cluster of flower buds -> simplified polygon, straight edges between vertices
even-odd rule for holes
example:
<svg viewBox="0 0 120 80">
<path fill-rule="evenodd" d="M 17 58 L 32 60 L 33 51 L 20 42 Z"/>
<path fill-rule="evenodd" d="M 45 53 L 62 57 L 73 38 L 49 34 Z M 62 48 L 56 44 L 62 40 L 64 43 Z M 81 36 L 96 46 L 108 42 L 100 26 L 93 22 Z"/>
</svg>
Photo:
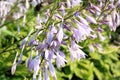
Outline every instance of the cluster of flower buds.
<svg viewBox="0 0 120 80">
<path fill-rule="evenodd" d="M 120 25 L 120 14 L 119 10 L 120 4 L 120 0 L 116 1 L 112 0 L 97 0 L 95 4 L 91 1 L 93 0 L 88 0 L 87 2 L 88 4 L 84 8 L 84 4 L 86 1 L 82 0 L 67 0 L 63 2 L 59 2 L 57 0 L 54 2 L 58 2 L 56 5 L 58 6 L 57 9 L 53 7 L 56 10 L 48 9 L 44 13 L 44 17 L 43 17 L 38 13 L 36 17 L 35 30 L 31 30 L 31 32 L 25 37 L 20 46 L 21 52 L 18 59 L 18 63 L 16 63 L 18 52 L 16 55 L 13 65 L 11 69 L 13 75 L 16 69 L 16 65 L 20 65 L 21 64 L 24 51 L 25 48 L 30 48 L 31 50 L 29 57 L 26 62 L 26 65 L 29 71 L 34 71 L 33 76 L 33 80 L 37 80 L 36 79 L 39 74 L 38 80 L 42 80 L 40 79 L 49 80 L 49 71 L 54 80 L 56 80 L 57 79 L 54 66 L 55 65 L 59 68 L 64 66 L 68 62 L 66 58 L 65 52 L 60 49 L 64 45 L 67 53 L 68 51 L 70 56 L 71 61 L 78 60 L 79 60 L 86 57 L 86 55 L 83 50 L 82 52 L 82 47 L 77 44 L 85 40 L 90 39 L 95 40 L 93 39 L 99 38 L 100 42 L 105 40 L 105 38 L 102 33 L 104 31 L 102 27 L 103 25 L 110 28 L 111 31 L 115 31 L 118 25 Z M 10 9 L 5 9 L 11 4 L 4 3 L 11 1 L 13 5 L 15 2 L 19 8 L 19 12 L 13 12 L 13 16 L 16 20 L 22 17 L 23 15 L 23 27 L 26 22 L 27 17 L 26 12 L 29 11 L 29 5 L 32 4 L 34 7 L 39 4 L 45 1 L 43 0 L 31 0 L 31 2 L 27 0 L 25 0 L 25 3 L 21 3 L 22 0 L 17 0 L 19 1 L 13 0 L 9 0 L 5 1 L 0 1 L 0 18 L 4 18 L 1 16 L 6 16 Z M 96 47 L 100 53 L 101 52 L 103 51 L 102 47 L 100 43 L 94 42 L 96 43 L 90 44 L 89 45 L 90 51 L 94 53 L 94 47 Z M 70 10 L 72 10 L 73 8 L 72 15 L 69 14 L 71 14 Z"/>
</svg>

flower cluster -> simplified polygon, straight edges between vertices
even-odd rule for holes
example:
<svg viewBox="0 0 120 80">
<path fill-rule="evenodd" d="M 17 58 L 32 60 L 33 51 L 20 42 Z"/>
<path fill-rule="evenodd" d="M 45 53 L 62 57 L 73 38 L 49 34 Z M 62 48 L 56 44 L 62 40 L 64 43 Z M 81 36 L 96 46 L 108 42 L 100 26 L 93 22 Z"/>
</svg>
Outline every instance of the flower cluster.
<svg viewBox="0 0 120 80">
<path fill-rule="evenodd" d="M 21 51 L 21 52 L 18 58 L 18 62 L 16 63 L 17 59 L 18 53 L 17 53 L 11 69 L 11 73 L 14 74 L 16 69 L 16 66 L 21 64 L 24 51 L 25 48 L 30 48 L 31 50 L 29 57 L 26 62 L 26 66 L 30 72 L 34 70 L 33 76 L 33 80 L 37 80 L 36 79 L 39 74 L 38 80 L 42 80 L 40 79 L 49 80 L 49 76 L 48 72 L 50 72 L 54 80 L 56 80 L 57 79 L 55 71 L 54 65 L 56 65 L 58 69 L 61 67 L 66 66 L 64 65 L 68 62 L 66 57 L 65 52 L 60 49 L 64 45 L 67 52 L 68 50 L 70 57 L 71 61 L 78 60 L 87 56 L 82 49 L 82 47 L 78 44 L 88 39 L 93 39 L 91 40 L 98 38 L 102 43 L 105 39 L 105 38 L 102 33 L 104 30 L 102 27 L 103 25 L 107 27 L 112 31 L 116 31 L 117 26 L 120 25 L 120 14 L 119 10 L 120 4 L 120 0 L 116 1 L 112 0 L 97 0 L 95 5 L 91 0 L 86 1 L 82 0 L 67 0 L 64 2 L 58 2 L 57 0 L 54 2 L 50 1 L 56 5 L 49 9 L 45 10 L 44 11 L 44 17 L 38 12 L 36 16 L 36 22 L 34 27 L 35 29 L 30 31 L 29 33 L 24 39 L 21 43 L 20 47 Z M 12 12 L 13 16 L 12 17 L 16 20 L 21 18 L 22 16 L 23 20 L 23 26 L 26 24 L 27 14 L 26 14 L 29 10 L 30 6 L 35 7 L 40 4 L 44 3 L 46 7 L 48 3 L 49 5 L 49 2 L 45 2 L 42 0 L 31 0 L 31 3 L 27 0 L 23 3 L 21 1 L 23 0 L 17 0 L 19 1 L 13 0 L 8 0 L 6 1 L 0 1 L 0 18 L 4 19 L 4 17 L 8 15 L 6 14 L 10 11 L 11 7 L 8 8 L 10 9 L 4 9 L 9 7 L 8 6 L 11 6 L 16 3 L 18 7 L 18 11 L 16 12 Z M 91 52 L 94 52 L 94 47 L 96 47 L 100 53 L 101 52 L 103 51 L 102 47 L 100 43 L 94 42 L 96 43 L 89 44 L 89 48 Z M 83 4 L 87 2 L 88 4 L 86 5 Z M 8 5 L 8 2 L 12 2 L 10 3 Z M 71 12 L 72 8 L 73 10 L 71 14 Z M 39 36 L 40 37 L 42 38 L 40 40 Z M 54 63 L 55 63 L 57 64 L 53 64 Z"/>
</svg>

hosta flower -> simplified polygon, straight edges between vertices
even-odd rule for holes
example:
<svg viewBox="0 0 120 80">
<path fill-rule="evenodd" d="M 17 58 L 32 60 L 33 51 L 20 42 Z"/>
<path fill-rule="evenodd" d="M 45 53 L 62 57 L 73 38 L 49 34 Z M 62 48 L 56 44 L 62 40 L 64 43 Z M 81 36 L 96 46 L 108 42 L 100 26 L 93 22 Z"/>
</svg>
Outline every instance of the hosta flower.
<svg viewBox="0 0 120 80">
<path fill-rule="evenodd" d="M 23 53 L 21 52 L 19 57 L 18 60 L 18 65 L 20 65 L 22 61 L 22 59 Z"/>
<path fill-rule="evenodd" d="M 53 65 L 50 60 L 49 62 L 48 60 L 49 65 L 48 63 L 49 67 L 49 69 L 52 76 L 54 80 L 57 80 L 55 70 Z"/>
<path fill-rule="evenodd" d="M 45 59 L 48 60 L 49 54 L 49 50 L 47 48 L 45 51 Z"/>
<path fill-rule="evenodd" d="M 100 54 L 103 50 L 102 45 L 98 43 L 96 43 L 95 42 L 94 47 L 95 45 L 98 50 L 99 53 L 100 51 Z"/>
<path fill-rule="evenodd" d="M 32 60 L 32 58 L 33 50 L 32 50 L 29 57 L 26 61 L 26 66 L 27 68 Z"/>
<path fill-rule="evenodd" d="M 81 0 L 71 0 L 72 6 L 73 7 L 78 5 L 83 1 Z"/>
<path fill-rule="evenodd" d="M 20 48 L 24 48 L 25 45 L 28 40 L 28 35 L 22 42 L 20 46 Z"/>
<path fill-rule="evenodd" d="M 57 34 L 57 38 L 60 43 L 61 43 L 62 40 L 64 35 L 63 28 L 61 25 Z"/>
<path fill-rule="evenodd" d="M 65 15 L 65 8 L 63 3 L 61 1 L 60 5 L 60 9 L 59 9 L 62 13 L 62 15 Z"/>
<path fill-rule="evenodd" d="M 96 20 L 91 16 L 90 16 L 86 14 L 85 15 L 87 20 L 92 23 L 95 24 L 97 24 Z"/>
<path fill-rule="evenodd" d="M 55 49 L 58 49 L 60 46 L 60 42 L 58 40 L 54 39 L 51 43 L 50 46 Z"/>
<path fill-rule="evenodd" d="M 13 75 L 15 73 L 17 64 L 16 61 L 18 54 L 17 52 L 13 63 L 11 69 L 11 74 Z"/>
<path fill-rule="evenodd" d="M 71 8 L 71 4 L 70 0 L 67 0 L 66 3 L 67 3 L 67 7 L 70 8 Z"/>
<path fill-rule="evenodd" d="M 37 49 L 38 50 L 42 50 L 47 46 L 44 40 L 41 44 L 38 44 Z"/>
<path fill-rule="evenodd" d="M 85 25 L 89 25 L 87 21 L 87 20 L 80 16 L 78 16 L 80 20 L 80 22 L 84 24 Z"/>
<path fill-rule="evenodd" d="M 40 63 L 40 59 L 39 59 L 39 56 L 37 56 L 29 63 L 28 67 L 29 71 L 32 71 L 34 69 L 34 73 L 37 73 L 39 68 L 38 67 Z M 37 68 L 35 69 L 35 68 Z M 37 70 L 36 70 L 37 69 Z"/>
<path fill-rule="evenodd" d="M 116 30 L 116 26 L 113 25 L 112 16 L 110 15 L 108 15 L 106 19 L 108 21 L 107 24 L 109 27 L 111 31 L 115 31 Z"/>
<path fill-rule="evenodd" d="M 73 32 L 73 36 L 77 42 L 79 42 L 86 39 L 86 38 L 92 34 L 90 33 L 94 31 L 88 26 L 79 22 L 80 21 L 75 20 L 77 26 L 77 30 L 76 28 L 72 28 Z"/>
<path fill-rule="evenodd" d="M 57 52 L 56 52 L 56 62 L 57 68 L 59 68 L 65 66 L 65 63 L 68 61 L 64 58 L 65 57 L 59 54 L 61 53 Z"/>
<path fill-rule="evenodd" d="M 53 31 L 51 31 L 47 33 L 47 37 L 46 41 L 49 45 L 51 43 L 54 36 Z"/>
<path fill-rule="evenodd" d="M 90 7 L 89 11 L 95 14 L 96 13 L 98 15 L 100 15 L 101 11 L 101 9 L 97 6 L 93 4 L 90 2 L 89 5 L 90 3 Z"/>
<path fill-rule="evenodd" d="M 45 67 L 44 70 L 44 79 L 42 80 L 50 80 L 47 67 Z"/>
<path fill-rule="evenodd" d="M 42 22 L 40 18 L 40 15 L 38 13 L 37 18 L 37 24 L 35 28 L 37 29 L 41 29 L 42 27 L 42 23 L 41 25 Z"/>
<path fill-rule="evenodd" d="M 100 39 L 100 41 L 104 41 L 105 40 L 105 36 L 104 38 L 100 32 L 98 32 L 98 35 Z"/>
<path fill-rule="evenodd" d="M 76 59 L 80 60 L 81 58 L 85 58 L 85 56 L 86 54 L 80 49 L 81 47 L 73 41 L 71 41 L 71 46 L 67 48 L 69 48 L 70 56 L 71 60 L 74 61 Z"/>
<path fill-rule="evenodd" d="M 95 50 L 93 45 L 91 44 L 87 47 L 89 47 L 90 52 L 94 52 Z"/>
<path fill-rule="evenodd" d="M 35 37 L 38 36 L 40 31 L 38 30 L 31 38 L 28 43 L 28 46 L 32 45 L 35 41 Z"/>
<path fill-rule="evenodd" d="M 0 18 L 2 18 L 6 16 L 9 12 L 11 10 L 12 4 L 11 4 L 7 1 L 0 1 Z"/>
</svg>

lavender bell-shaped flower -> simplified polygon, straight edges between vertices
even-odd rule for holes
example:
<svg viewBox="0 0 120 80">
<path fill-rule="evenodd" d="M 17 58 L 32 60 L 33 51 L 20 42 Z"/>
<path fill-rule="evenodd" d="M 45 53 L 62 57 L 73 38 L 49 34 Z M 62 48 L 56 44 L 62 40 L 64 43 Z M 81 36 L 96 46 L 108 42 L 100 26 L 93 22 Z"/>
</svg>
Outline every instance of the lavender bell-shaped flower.
<svg viewBox="0 0 120 80">
<path fill-rule="evenodd" d="M 84 1 L 81 0 L 71 0 L 71 3 L 72 7 L 79 5 L 79 4 Z"/>
<path fill-rule="evenodd" d="M 48 60 L 49 65 L 48 63 L 49 67 L 49 69 L 52 76 L 54 80 L 58 80 L 57 79 L 54 66 L 53 65 L 50 60 L 49 62 Z"/>
<path fill-rule="evenodd" d="M 11 69 L 11 74 L 14 75 L 14 72 L 15 74 L 17 64 L 16 61 L 18 54 L 18 52 L 17 52 L 13 63 Z"/>
<path fill-rule="evenodd" d="M 58 53 L 60 52 L 56 52 L 56 62 L 57 68 L 60 68 L 61 66 L 65 66 L 65 64 L 67 61 L 63 56 Z"/>
<path fill-rule="evenodd" d="M 78 45 L 73 41 L 71 41 L 71 47 L 67 47 L 69 48 L 70 56 L 71 60 L 74 61 L 76 59 L 80 60 L 81 58 L 85 58 L 85 56 L 86 54 L 81 50 L 79 45 Z"/>
<path fill-rule="evenodd" d="M 26 61 L 26 66 L 27 68 L 32 60 L 32 58 L 33 50 L 32 50 L 29 57 Z"/>
<path fill-rule="evenodd" d="M 47 37 L 46 41 L 49 45 L 51 43 L 54 36 L 53 31 L 51 31 L 47 33 Z"/>
<path fill-rule="evenodd" d="M 100 39 L 100 41 L 104 41 L 105 40 L 105 36 L 104 38 L 100 32 L 98 32 L 98 35 Z"/>
<path fill-rule="evenodd" d="M 49 54 L 49 50 L 47 48 L 45 51 L 45 59 L 48 60 Z"/>
<path fill-rule="evenodd" d="M 36 35 L 37 36 L 38 36 L 40 31 L 38 30 L 31 38 L 29 42 L 28 41 L 28 46 L 32 45 L 34 43 Z"/>
<path fill-rule="evenodd" d="M 19 57 L 18 60 L 18 65 L 20 65 L 22 61 L 22 59 L 23 53 L 21 52 Z"/>
<path fill-rule="evenodd" d="M 63 28 L 63 26 L 60 26 L 59 30 L 57 34 L 57 38 L 60 43 L 61 43 L 62 40 L 64 35 Z"/>
<path fill-rule="evenodd" d="M 44 80 L 50 80 L 48 73 L 48 70 L 46 66 L 45 65 L 44 72 Z"/>
<path fill-rule="evenodd" d="M 89 36 L 92 34 L 90 33 L 94 31 L 88 26 L 81 23 L 77 20 L 75 18 L 75 22 L 77 26 L 77 30 L 76 28 L 72 28 L 73 32 L 73 36 L 75 39 L 77 43 L 81 41 L 86 39 L 88 35 Z"/>
<path fill-rule="evenodd" d="M 98 52 L 101 52 L 99 53 L 103 52 L 103 49 L 101 44 L 97 43 L 96 44 L 95 42 L 94 47 L 95 45 L 98 50 Z"/>
<path fill-rule="evenodd" d="M 41 29 L 42 27 L 41 21 L 42 22 L 40 18 L 40 14 L 38 14 L 37 17 L 37 24 L 35 28 L 37 29 Z"/>
<path fill-rule="evenodd" d="M 117 29 L 113 26 L 112 17 L 111 15 L 108 15 L 106 19 L 108 22 L 106 23 L 109 27 L 111 31 L 115 31 Z"/>
<path fill-rule="evenodd" d="M 66 3 L 67 3 L 67 7 L 70 8 L 71 8 L 71 4 L 70 0 L 67 0 Z"/>
<path fill-rule="evenodd" d="M 95 50 L 93 44 L 91 44 L 87 47 L 89 47 L 90 52 L 94 52 Z"/>
<path fill-rule="evenodd" d="M 85 19 L 81 16 L 79 16 L 77 17 L 81 20 L 79 21 L 85 25 L 89 25 L 86 19 Z"/>
<path fill-rule="evenodd" d="M 37 67 L 40 64 L 40 59 L 39 59 L 39 56 L 37 56 L 29 63 L 28 68 L 29 71 L 32 71 L 33 69 L 37 68 L 38 71 L 38 67 Z M 36 71 L 36 70 L 35 71 Z M 36 73 L 36 72 L 35 73 Z"/>
<path fill-rule="evenodd" d="M 90 16 L 86 14 L 85 15 L 87 20 L 92 23 L 95 24 L 97 24 L 96 20 L 91 16 Z"/>
<path fill-rule="evenodd" d="M 28 40 L 28 36 L 26 37 L 25 38 L 22 42 L 20 46 L 21 49 L 25 47 L 25 45 Z"/>
</svg>

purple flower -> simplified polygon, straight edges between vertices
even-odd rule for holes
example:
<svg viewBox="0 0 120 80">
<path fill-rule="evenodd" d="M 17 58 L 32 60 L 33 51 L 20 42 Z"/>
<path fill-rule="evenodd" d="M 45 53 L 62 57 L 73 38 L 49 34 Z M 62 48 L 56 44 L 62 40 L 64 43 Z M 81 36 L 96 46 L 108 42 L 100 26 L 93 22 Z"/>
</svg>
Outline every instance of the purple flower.
<svg viewBox="0 0 120 80">
<path fill-rule="evenodd" d="M 41 44 L 38 44 L 37 49 L 38 50 L 43 50 L 46 46 L 46 44 L 44 40 Z"/>
<path fill-rule="evenodd" d="M 18 54 L 18 52 L 17 52 L 13 63 L 11 69 L 11 74 L 14 75 L 14 72 L 15 74 L 17 64 L 16 61 Z"/>
<path fill-rule="evenodd" d="M 73 36 L 77 42 L 79 42 L 86 39 L 88 35 L 89 36 L 92 34 L 90 33 L 94 31 L 88 26 L 79 22 L 78 20 L 75 20 L 77 26 L 77 30 L 76 28 L 72 28 L 73 34 Z"/>
<path fill-rule="evenodd" d="M 95 50 L 93 45 L 91 44 L 87 47 L 89 47 L 90 52 L 94 52 Z"/>
<path fill-rule="evenodd" d="M 72 7 L 79 5 L 82 1 L 83 0 L 71 0 L 72 4 Z"/>
<path fill-rule="evenodd" d="M 81 58 L 85 58 L 85 56 L 86 54 L 81 50 L 79 45 L 78 45 L 73 41 L 71 41 L 71 47 L 67 47 L 69 48 L 70 56 L 71 60 L 74 61 L 76 59 L 80 60 Z"/>
<path fill-rule="evenodd" d="M 61 43 L 61 42 L 63 38 L 64 34 L 62 26 L 61 25 L 57 34 L 57 38 L 60 43 Z"/>
<path fill-rule="evenodd" d="M 99 53 L 103 52 L 103 49 L 101 44 L 97 43 L 96 44 L 95 42 L 94 47 L 95 45 L 98 50 L 98 52 L 101 52 Z"/>
<path fill-rule="evenodd" d="M 107 24 L 109 27 L 111 31 L 115 31 L 116 30 L 116 26 L 113 25 L 112 16 L 110 15 L 108 15 L 106 19 L 107 19 L 108 23 L 107 21 Z"/>
<path fill-rule="evenodd" d="M 36 56 L 32 61 L 31 59 L 31 63 L 30 61 L 28 68 L 30 72 L 31 71 L 34 69 L 34 74 L 38 74 L 37 73 L 39 69 L 38 67 L 40 63 L 40 59 L 39 56 Z"/>
<path fill-rule="evenodd" d="M 52 41 L 50 45 L 52 48 L 58 49 L 60 46 L 60 42 L 59 41 L 55 39 L 55 40 Z"/>
<path fill-rule="evenodd" d="M 49 54 L 49 50 L 47 48 L 45 51 L 45 59 L 48 60 Z"/>
<path fill-rule="evenodd" d="M 78 17 L 79 16 L 79 12 L 77 10 L 74 14 L 75 17 Z"/>
<path fill-rule="evenodd" d="M 65 62 L 67 62 L 67 60 L 65 60 L 64 56 L 60 55 L 59 52 L 56 52 L 56 62 L 57 68 L 61 68 L 59 67 L 63 66 L 61 67 L 65 66 Z"/>
<path fill-rule="evenodd" d="M 20 48 L 24 48 L 25 45 L 28 40 L 28 36 L 26 37 L 25 38 L 22 42 L 20 46 Z"/>
<path fill-rule="evenodd" d="M 67 3 L 67 7 L 70 8 L 71 8 L 71 4 L 70 0 L 67 0 L 66 3 Z"/>
<path fill-rule="evenodd" d="M 49 65 L 49 69 L 51 74 L 54 79 L 54 80 L 58 80 L 57 79 L 54 67 L 52 63 L 50 62 L 52 61 L 48 61 Z"/>
<path fill-rule="evenodd" d="M 91 16 L 90 16 L 86 14 L 85 15 L 87 20 L 92 23 L 97 24 L 96 20 Z"/>
<path fill-rule="evenodd" d="M 48 70 L 46 66 L 44 69 L 45 73 L 44 71 L 44 80 L 50 80 L 48 73 Z"/>
<path fill-rule="evenodd" d="M 22 61 L 22 57 L 23 55 L 21 51 L 19 58 L 18 59 L 18 65 L 20 65 Z"/>
<path fill-rule="evenodd" d="M 89 25 L 87 21 L 87 20 L 80 16 L 78 16 L 80 20 L 80 22 L 84 24 L 85 25 Z"/>
<path fill-rule="evenodd" d="M 41 21 L 42 22 L 40 18 L 40 15 L 38 13 L 37 18 L 37 22 L 36 29 L 41 29 L 42 27 Z"/>
<path fill-rule="evenodd" d="M 105 36 L 104 38 L 100 32 L 98 32 L 98 35 L 100 39 L 100 41 L 104 41 L 105 40 Z"/>
<path fill-rule="evenodd" d="M 46 41 L 49 45 L 51 43 L 54 36 L 53 32 L 51 31 L 47 33 L 47 37 Z"/>
<path fill-rule="evenodd" d="M 27 68 L 32 60 L 32 58 L 33 50 L 32 50 L 29 57 L 26 62 L 26 66 Z"/>
<path fill-rule="evenodd" d="M 31 38 L 29 42 L 28 41 L 28 46 L 32 45 L 35 40 L 35 37 L 38 35 L 39 31 L 39 29 Z"/>
</svg>

